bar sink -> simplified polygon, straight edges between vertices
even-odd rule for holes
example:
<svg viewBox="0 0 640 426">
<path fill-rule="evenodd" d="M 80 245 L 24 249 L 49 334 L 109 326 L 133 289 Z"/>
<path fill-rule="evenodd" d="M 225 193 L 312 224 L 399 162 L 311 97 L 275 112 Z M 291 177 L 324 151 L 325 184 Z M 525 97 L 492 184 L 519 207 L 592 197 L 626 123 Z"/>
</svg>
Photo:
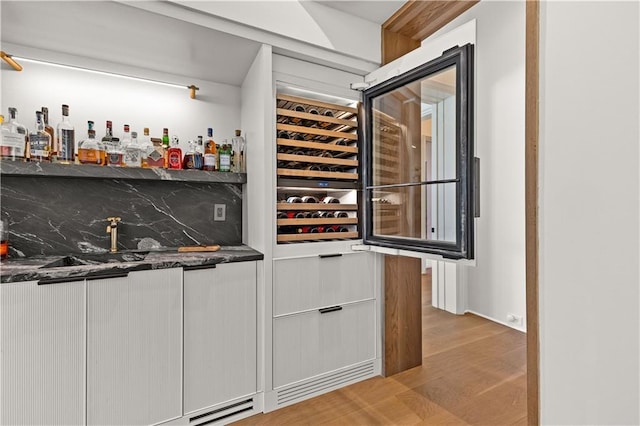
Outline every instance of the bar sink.
<svg viewBox="0 0 640 426">
<path fill-rule="evenodd" d="M 118 253 L 83 254 L 73 255 L 67 255 L 40 267 L 40 269 L 76 266 L 93 265 L 97 264 L 131 262 L 138 262 L 144 260 L 149 252 L 120 252 Z"/>
</svg>

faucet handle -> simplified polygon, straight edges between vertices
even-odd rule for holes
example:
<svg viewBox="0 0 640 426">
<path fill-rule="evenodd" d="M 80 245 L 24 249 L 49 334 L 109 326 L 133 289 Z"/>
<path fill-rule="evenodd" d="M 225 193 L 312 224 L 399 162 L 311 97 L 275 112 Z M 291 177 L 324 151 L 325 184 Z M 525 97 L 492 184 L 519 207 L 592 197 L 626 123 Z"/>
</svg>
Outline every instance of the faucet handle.
<svg viewBox="0 0 640 426">
<path fill-rule="evenodd" d="M 117 222 L 121 221 L 121 218 L 119 217 L 110 217 L 106 218 L 107 221 L 112 222 Z"/>
</svg>

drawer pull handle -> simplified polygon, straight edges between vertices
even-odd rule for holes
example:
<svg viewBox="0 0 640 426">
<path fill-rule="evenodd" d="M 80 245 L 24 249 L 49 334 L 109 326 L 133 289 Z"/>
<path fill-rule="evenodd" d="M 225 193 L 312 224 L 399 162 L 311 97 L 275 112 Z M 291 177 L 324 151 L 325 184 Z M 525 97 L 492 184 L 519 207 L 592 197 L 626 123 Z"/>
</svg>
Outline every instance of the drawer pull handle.
<svg viewBox="0 0 640 426">
<path fill-rule="evenodd" d="M 208 269 L 214 269 L 216 268 L 216 264 L 203 264 L 201 265 L 197 265 L 183 266 L 183 271 L 190 271 Z"/>
<path fill-rule="evenodd" d="M 335 253 L 333 254 L 320 254 L 319 257 L 322 258 L 340 257 L 342 256 L 342 253 Z"/>
<path fill-rule="evenodd" d="M 342 306 L 338 306 L 340 305 L 336 306 L 324 308 L 319 309 L 319 312 L 322 314 L 328 313 L 330 312 L 339 311 L 343 309 Z"/>
<path fill-rule="evenodd" d="M 81 277 L 77 277 L 55 278 L 46 278 L 40 279 L 37 283 L 37 285 L 47 285 L 52 284 L 67 283 L 71 282 L 84 281 L 86 277 L 82 276 Z"/>
</svg>

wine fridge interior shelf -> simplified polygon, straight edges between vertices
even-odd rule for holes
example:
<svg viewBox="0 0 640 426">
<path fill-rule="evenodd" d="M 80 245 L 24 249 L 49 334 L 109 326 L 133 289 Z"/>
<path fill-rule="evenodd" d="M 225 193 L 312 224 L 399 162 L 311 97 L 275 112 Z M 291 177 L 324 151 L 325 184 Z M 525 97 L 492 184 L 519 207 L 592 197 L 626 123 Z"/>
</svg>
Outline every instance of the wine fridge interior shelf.
<svg viewBox="0 0 640 426">
<path fill-rule="evenodd" d="M 358 175 L 358 112 L 355 108 L 283 94 L 278 94 L 277 99 L 277 159 L 278 163 L 277 176 L 288 177 L 331 179 L 358 181 Z"/>
<path fill-rule="evenodd" d="M 277 170 L 278 181 L 297 182 L 296 185 L 278 186 L 277 220 L 277 243 L 289 243 L 352 239 L 359 238 L 359 208 L 357 202 L 359 138 L 358 131 L 358 108 L 280 93 L 277 96 L 276 122 Z M 312 202 L 302 202 L 298 199 L 294 202 L 284 202 L 288 198 L 300 198 L 305 196 L 313 198 Z M 331 203 L 321 203 L 323 196 L 336 196 Z M 318 188 L 317 181 L 326 187 L 326 192 Z"/>
</svg>

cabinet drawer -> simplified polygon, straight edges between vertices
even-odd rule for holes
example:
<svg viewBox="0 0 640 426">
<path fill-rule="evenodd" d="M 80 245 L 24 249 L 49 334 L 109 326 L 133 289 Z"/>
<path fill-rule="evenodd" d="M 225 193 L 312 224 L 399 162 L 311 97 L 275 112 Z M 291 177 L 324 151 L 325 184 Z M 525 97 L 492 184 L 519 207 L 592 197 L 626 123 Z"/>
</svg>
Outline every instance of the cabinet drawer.
<svg viewBox="0 0 640 426">
<path fill-rule="evenodd" d="M 274 260 L 274 295 L 273 304 L 274 316 L 297 312 L 345 303 L 374 298 L 373 256 L 368 253 L 356 253 L 330 257 L 322 257 L 318 256 L 290 259 Z"/>
<path fill-rule="evenodd" d="M 341 306 L 341 310 L 335 310 L 324 313 L 315 310 L 273 319 L 273 340 L 274 344 L 273 371 L 273 380 L 275 388 L 367 360 L 375 358 L 375 304 L 372 300 Z"/>
</svg>

